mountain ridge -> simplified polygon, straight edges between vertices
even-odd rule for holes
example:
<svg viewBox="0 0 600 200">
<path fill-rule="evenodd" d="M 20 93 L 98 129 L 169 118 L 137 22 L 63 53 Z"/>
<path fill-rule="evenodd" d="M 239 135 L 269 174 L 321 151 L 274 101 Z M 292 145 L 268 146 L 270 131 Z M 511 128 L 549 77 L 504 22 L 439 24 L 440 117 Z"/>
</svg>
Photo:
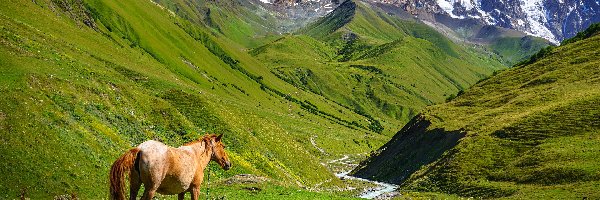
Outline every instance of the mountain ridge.
<svg viewBox="0 0 600 200">
<path fill-rule="evenodd" d="M 600 180 L 597 167 L 593 163 L 597 162 L 598 157 L 593 155 L 598 149 L 598 132 L 600 128 L 593 121 L 598 115 L 597 104 L 599 97 L 596 61 L 599 36 L 596 24 L 586 31 L 587 38 L 583 37 L 572 43 L 567 43 L 559 47 L 543 50 L 543 56 L 536 56 L 527 64 L 506 70 L 477 84 L 447 103 L 429 107 L 406 126 L 389 142 L 376 151 L 352 172 L 355 176 L 400 184 L 404 190 L 455 194 L 465 197 L 530 199 L 535 198 L 597 198 L 596 187 Z M 431 144 L 447 144 L 455 141 L 454 146 Z"/>
<path fill-rule="evenodd" d="M 465 0 L 372 0 L 368 0 L 369 3 L 390 6 L 394 7 L 398 11 L 403 12 L 402 16 L 407 18 L 416 17 L 424 21 L 435 23 L 437 18 L 445 17 L 460 21 L 471 20 L 482 25 L 491 25 L 514 30 L 534 36 L 543 38 L 557 45 L 563 40 L 575 36 L 578 32 L 582 31 L 595 22 L 599 22 L 600 18 L 597 13 L 600 8 L 600 2 L 592 0 L 568 0 L 564 1 L 548 0 L 525 1 L 521 0 L 497 1 Z M 275 4 L 281 7 L 286 7 L 290 9 L 307 6 L 313 8 L 317 5 L 317 9 L 327 7 L 327 12 L 315 13 L 321 17 L 343 2 L 333 2 L 329 0 L 317 0 L 313 1 L 274 2 L 268 4 Z"/>
<path fill-rule="evenodd" d="M 374 124 L 381 124 L 385 134 L 390 134 L 393 127 L 407 122 L 423 106 L 444 101 L 445 97 L 466 87 L 497 69 L 504 68 L 498 61 L 481 52 L 455 44 L 424 24 L 403 20 L 391 15 L 386 15 L 376 8 L 362 2 L 345 1 L 335 10 L 296 33 L 250 51 L 250 54 L 271 66 L 271 71 L 279 77 L 300 88 L 323 96 L 343 106 L 369 117 Z M 301 44 L 307 48 L 297 49 Z M 441 62 L 435 59 L 446 60 Z"/>
<path fill-rule="evenodd" d="M 127 149 L 151 138 L 176 147 L 208 133 L 221 133 L 234 167 L 226 172 L 213 163 L 206 170 L 213 181 L 202 186 L 203 192 L 210 190 L 215 198 L 251 199 L 310 198 L 354 198 L 364 188 L 373 187 L 363 182 L 337 179 L 336 173 L 348 170 L 351 164 L 370 151 L 382 145 L 401 127 L 426 106 L 447 101 L 479 81 L 506 67 L 506 57 L 516 54 L 525 54 L 539 47 L 536 39 L 515 37 L 501 43 L 504 52 L 496 53 L 484 47 L 448 39 L 444 34 L 413 18 L 404 18 L 365 1 L 333 1 L 323 4 L 317 1 L 299 1 L 295 8 L 286 8 L 292 1 L 226 0 L 219 1 L 169 0 L 138 1 L 134 0 L 13 0 L 0 6 L 0 92 L 3 99 L 0 104 L 0 173 L 7 175 L 0 181 L 0 198 L 62 198 L 67 196 L 94 199 L 106 196 L 108 170 L 112 162 Z M 482 35 L 514 35 L 503 29 L 474 27 Z M 339 9 L 314 11 L 312 6 L 325 6 L 330 3 L 340 3 Z M 236 182 L 235 178 L 247 174 L 257 177 L 257 182 Z M 536 80 L 531 85 L 553 83 L 552 78 Z M 469 137 L 460 132 L 445 145 L 451 146 L 455 139 Z M 555 52 L 547 47 L 548 52 L 538 55 L 542 58 Z M 587 62 L 584 57 L 572 62 Z"/>
</svg>

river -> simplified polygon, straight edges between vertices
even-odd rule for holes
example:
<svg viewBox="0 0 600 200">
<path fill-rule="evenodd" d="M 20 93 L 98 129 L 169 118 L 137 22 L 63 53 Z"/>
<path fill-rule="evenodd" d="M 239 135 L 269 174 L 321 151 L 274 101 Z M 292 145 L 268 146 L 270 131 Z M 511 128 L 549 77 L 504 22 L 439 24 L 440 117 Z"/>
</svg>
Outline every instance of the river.
<svg viewBox="0 0 600 200">
<path fill-rule="evenodd" d="M 360 194 L 359 198 L 370 199 L 374 199 L 381 196 L 385 194 L 389 194 L 392 196 L 400 195 L 395 191 L 398 187 L 397 185 L 380 182 L 370 180 L 351 176 L 349 175 L 350 171 L 346 171 L 339 173 L 335 174 L 338 178 L 362 181 L 372 183 L 378 186 L 379 187 L 372 188 Z"/>
</svg>

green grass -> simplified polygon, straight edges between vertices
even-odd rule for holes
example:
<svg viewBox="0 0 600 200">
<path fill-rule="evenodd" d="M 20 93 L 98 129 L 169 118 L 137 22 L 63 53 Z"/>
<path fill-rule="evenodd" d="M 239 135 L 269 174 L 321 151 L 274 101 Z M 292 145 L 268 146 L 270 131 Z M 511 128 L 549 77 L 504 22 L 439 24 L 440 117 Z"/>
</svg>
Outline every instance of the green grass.
<svg viewBox="0 0 600 200">
<path fill-rule="evenodd" d="M 235 177 L 215 181 L 211 176 L 211 183 L 204 182 L 199 195 L 200 199 L 360 199 L 352 196 L 356 196 L 356 192 L 340 191 L 336 191 L 340 188 L 330 191 L 326 191 L 302 188 L 291 186 L 285 186 L 281 183 L 275 180 L 264 177 L 252 176 L 247 179 L 238 179 Z M 158 194 L 157 198 L 162 199 L 176 199 L 178 196 L 170 195 L 162 195 Z M 186 198 L 190 198 L 190 193 L 186 194 Z"/>
<path fill-rule="evenodd" d="M 497 40 L 492 43 L 490 47 L 493 51 L 499 55 L 506 64 L 512 65 L 527 59 L 532 55 L 536 53 L 541 49 L 546 47 L 548 45 L 544 39 L 529 36 L 523 37 L 505 37 Z"/>
<path fill-rule="evenodd" d="M 167 0 L 156 2 L 176 15 L 187 21 L 199 26 L 206 27 L 208 31 L 212 34 L 218 35 L 241 48 L 253 48 L 278 38 L 277 34 L 280 30 L 283 22 L 275 17 L 275 13 L 261 8 L 254 4 L 246 1 L 235 0 L 221 1 L 202 1 L 180 0 Z"/>
<path fill-rule="evenodd" d="M 268 65 L 274 75 L 299 88 L 321 96 L 368 118 L 371 123 L 368 127 L 372 130 L 390 136 L 427 105 L 444 102 L 446 98 L 459 92 L 485 77 L 491 75 L 493 71 L 504 68 L 499 62 L 486 56 L 474 49 L 455 44 L 436 31 L 423 24 L 399 19 L 361 2 L 346 1 L 337 9 L 326 16 L 292 35 L 287 35 L 271 43 L 251 50 L 250 54 Z"/>
<path fill-rule="evenodd" d="M 346 197 L 342 197 L 338 195 L 315 192 L 311 192 L 304 190 L 296 188 L 288 188 L 271 184 L 261 186 L 248 185 L 240 186 L 230 186 L 215 188 L 211 188 L 210 192 L 214 193 L 217 198 L 238 199 L 257 199 L 257 198 L 270 200 L 287 199 L 360 199 L 358 198 Z"/>
<path fill-rule="evenodd" d="M 268 186 L 267 191 L 294 191 L 302 187 L 310 188 L 327 180 L 331 180 L 320 187 L 333 188 L 343 185 L 321 162 L 348 154 L 367 152 L 382 144 L 387 138 L 370 131 L 365 117 L 320 96 L 296 88 L 271 74 L 269 69 L 243 51 L 227 37 L 212 34 L 212 30 L 191 23 L 148 1 L 115 1 L 107 0 L 67 1 L 13 1 L 0 6 L 0 78 L 2 97 L 0 105 L 0 155 L 2 162 L 0 172 L 5 175 L 0 184 L 0 198 L 18 198 L 21 193 L 30 198 L 45 198 L 67 194 L 75 194 L 81 198 L 102 198 L 107 196 L 107 175 L 110 164 L 124 151 L 148 139 L 160 140 L 170 145 L 177 146 L 208 133 L 224 133 L 229 154 L 234 164 L 233 170 L 225 172 L 211 165 L 212 180 L 220 180 L 237 174 L 248 173 L 266 176 L 278 181 L 276 185 Z M 318 194 L 300 191 L 295 197 L 315 195 L 326 197 L 335 194 Z M 310 137 L 318 137 L 317 143 L 327 154 L 322 153 L 311 144 Z M 56 7 L 60 3 L 79 10 L 72 12 Z M 93 25 L 87 26 L 84 20 L 93 18 Z M 234 197 L 237 190 L 229 190 Z"/>
<path fill-rule="evenodd" d="M 271 199 L 275 200 L 280 199 L 360 199 L 348 196 L 341 196 L 335 193 L 319 192 L 313 192 L 293 187 L 286 187 L 271 183 L 252 183 L 248 184 L 222 184 L 215 187 L 211 187 L 209 191 L 209 195 L 214 198 L 239 199 Z M 202 190 L 202 196 L 206 196 L 206 190 Z"/>
<path fill-rule="evenodd" d="M 208 133 L 222 133 L 234 166 L 231 171 L 222 171 L 214 164 L 209 166 L 215 192 L 232 199 L 279 198 L 315 199 L 347 198 L 355 193 L 335 190 L 349 184 L 336 178 L 328 167 L 320 164 L 347 155 L 363 155 L 384 144 L 396 130 L 427 105 L 438 103 L 505 66 L 474 49 L 456 45 L 422 24 L 405 22 L 359 3 L 347 13 L 336 11 L 331 15 L 354 16 L 349 21 L 339 17 L 323 18 L 334 22 L 319 21 L 305 29 L 307 34 L 278 36 L 275 32 L 280 24 L 267 12 L 259 12 L 242 1 L 161 1 L 159 5 L 149 1 L 124 0 L 14 0 L 0 5 L 0 154 L 0 173 L 5 175 L 0 182 L 0 198 L 13 199 L 22 196 L 37 199 L 72 194 L 84 199 L 106 198 L 108 189 L 107 176 L 109 167 L 116 158 L 126 150 L 148 139 L 158 140 L 175 147 Z M 269 183 L 253 185 L 227 185 L 220 182 L 238 174 L 253 174 L 273 179 Z M 247 191 L 246 187 L 260 187 L 260 192 Z M 340 39 L 344 34 L 356 38 L 349 41 Z M 357 188 L 364 184 L 352 183 Z"/>
<path fill-rule="evenodd" d="M 409 169 L 409 164 L 397 163 L 393 160 L 383 160 L 398 153 L 383 150 L 364 163 L 363 170 L 358 171 L 359 176 L 366 169 L 382 174 L 389 173 L 386 177 L 373 174 L 363 174 L 363 176 L 374 176 L 380 180 L 392 180 L 401 184 L 404 190 L 455 194 L 464 197 L 531 199 L 541 199 L 552 198 L 556 199 L 599 198 L 597 189 L 600 178 L 599 157 L 600 139 L 598 135 L 600 128 L 596 122 L 600 114 L 599 102 L 600 98 L 598 65 L 600 37 L 594 36 L 555 48 L 550 48 L 544 51 L 544 55 L 529 64 L 506 70 L 475 85 L 448 103 L 428 107 L 421 115 L 423 119 L 407 126 L 398 134 L 416 140 L 407 145 L 394 140 L 381 148 L 397 149 L 405 145 L 425 146 L 434 143 L 441 143 L 445 137 L 422 139 L 416 137 L 437 130 L 443 130 L 447 135 L 451 132 L 460 132 L 466 134 L 457 145 L 424 164 L 409 177 L 399 179 L 392 174 Z M 408 151 L 401 153 L 415 156 L 406 158 L 411 163 L 425 160 L 426 153 Z"/>
</svg>

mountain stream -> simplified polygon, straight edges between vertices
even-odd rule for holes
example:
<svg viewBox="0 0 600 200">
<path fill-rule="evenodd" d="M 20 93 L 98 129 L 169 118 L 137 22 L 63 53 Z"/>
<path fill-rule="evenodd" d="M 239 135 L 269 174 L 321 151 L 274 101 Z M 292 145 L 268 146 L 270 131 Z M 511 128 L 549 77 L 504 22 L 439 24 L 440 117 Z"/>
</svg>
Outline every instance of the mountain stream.
<svg viewBox="0 0 600 200">
<path fill-rule="evenodd" d="M 338 173 L 336 173 L 335 176 L 341 179 L 348 180 L 354 180 L 358 181 L 371 183 L 378 186 L 377 187 L 373 187 L 366 190 L 360 194 L 359 198 L 370 199 L 390 199 L 395 196 L 400 195 L 396 190 L 398 187 L 397 185 L 380 182 L 370 180 L 361 178 L 355 177 L 348 175 L 352 170 L 348 170 Z M 343 164 L 353 168 L 357 166 L 356 164 L 350 163 L 346 161 L 349 160 L 349 156 L 345 155 L 345 156 L 339 159 L 329 161 L 328 163 L 332 163 Z"/>
</svg>

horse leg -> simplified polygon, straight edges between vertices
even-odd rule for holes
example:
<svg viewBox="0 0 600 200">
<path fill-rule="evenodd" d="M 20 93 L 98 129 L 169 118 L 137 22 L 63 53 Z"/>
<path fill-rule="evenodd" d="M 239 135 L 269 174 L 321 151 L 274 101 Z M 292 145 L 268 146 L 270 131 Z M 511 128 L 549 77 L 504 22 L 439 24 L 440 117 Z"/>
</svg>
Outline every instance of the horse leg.
<svg viewBox="0 0 600 200">
<path fill-rule="evenodd" d="M 155 188 L 145 188 L 144 193 L 141 199 L 142 200 L 152 200 L 155 195 L 157 189 Z"/>
<path fill-rule="evenodd" d="M 164 175 L 161 176 L 162 172 L 161 171 L 157 171 L 155 167 L 154 169 L 148 167 L 147 165 L 141 165 L 140 168 L 141 173 L 140 174 L 140 179 L 141 181 L 144 185 L 144 191 L 143 195 L 141 199 L 144 200 L 152 200 L 155 195 L 156 192 L 160 186 L 163 179 L 164 179 Z"/>
<path fill-rule="evenodd" d="M 136 170 L 132 170 L 130 174 L 130 200 L 136 200 L 138 193 L 142 183 L 138 173 Z"/>
<path fill-rule="evenodd" d="M 178 200 L 184 200 L 185 194 L 187 192 L 181 192 L 183 193 L 179 193 L 178 196 Z"/>
<path fill-rule="evenodd" d="M 197 200 L 199 199 L 200 187 L 193 187 L 191 193 L 192 200 Z"/>
<path fill-rule="evenodd" d="M 141 199 L 142 200 L 152 200 L 155 195 L 155 194 L 158 189 L 160 185 L 160 182 L 156 183 L 157 182 L 145 182 L 144 185 L 145 186 L 144 193 Z"/>
</svg>

